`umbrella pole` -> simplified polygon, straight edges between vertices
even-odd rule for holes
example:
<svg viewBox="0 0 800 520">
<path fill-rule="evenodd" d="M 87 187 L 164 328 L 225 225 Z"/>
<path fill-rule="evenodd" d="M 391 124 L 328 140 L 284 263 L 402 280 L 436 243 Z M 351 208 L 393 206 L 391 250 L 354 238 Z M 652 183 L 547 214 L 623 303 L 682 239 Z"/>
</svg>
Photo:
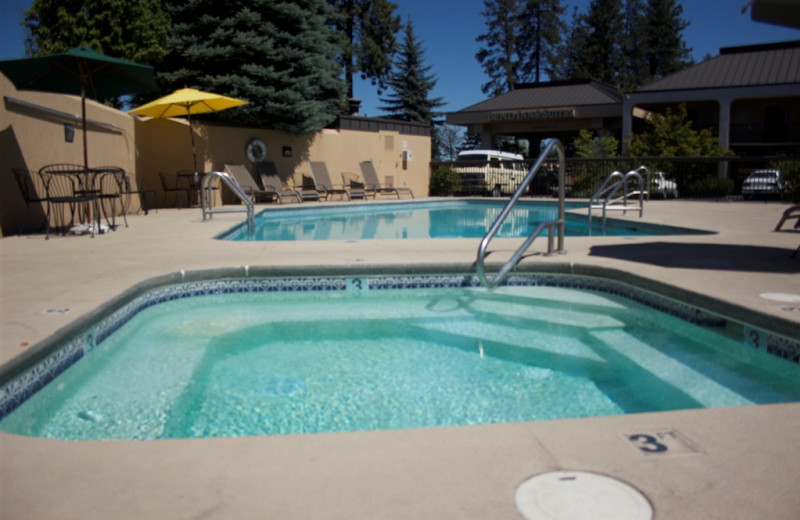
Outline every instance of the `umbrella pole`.
<svg viewBox="0 0 800 520">
<path fill-rule="evenodd" d="M 82 123 L 83 145 L 83 152 L 84 168 L 88 173 L 88 158 L 87 135 L 86 106 L 85 93 L 83 83 L 81 85 L 81 103 Z"/>
<path fill-rule="evenodd" d="M 188 123 L 191 140 L 193 160 L 194 174 L 194 183 L 197 188 L 197 199 L 198 205 L 201 201 L 200 186 L 199 180 L 200 176 L 197 167 L 197 163 L 195 141 L 194 135 L 192 127 L 191 115 L 188 107 L 187 112 Z"/>
<path fill-rule="evenodd" d="M 189 126 L 193 158 L 193 164 L 195 177 L 199 176 L 198 175 L 196 152 L 195 141 L 193 132 L 192 128 L 191 115 L 187 108 L 187 115 Z"/>
<path fill-rule="evenodd" d="M 87 184 L 82 188 L 85 190 L 93 190 L 93 187 L 89 184 L 93 181 L 89 172 L 88 161 L 87 130 L 85 90 L 83 82 L 81 81 L 81 107 L 82 123 L 83 145 L 84 181 Z M 87 202 L 85 210 L 87 214 L 92 238 L 94 237 L 95 231 L 100 232 L 100 223 L 99 208 L 95 199 L 93 209 L 91 203 Z M 97 221 L 97 225 L 96 229 L 93 221 L 95 217 Z"/>
</svg>

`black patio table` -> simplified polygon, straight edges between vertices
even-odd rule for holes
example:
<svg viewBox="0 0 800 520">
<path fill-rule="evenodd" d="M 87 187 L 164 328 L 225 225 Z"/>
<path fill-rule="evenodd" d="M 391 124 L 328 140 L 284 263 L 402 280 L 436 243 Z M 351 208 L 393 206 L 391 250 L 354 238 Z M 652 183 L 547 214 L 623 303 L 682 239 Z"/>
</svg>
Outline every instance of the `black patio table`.
<svg viewBox="0 0 800 520">
<path fill-rule="evenodd" d="M 47 235 L 49 239 L 50 204 L 69 204 L 71 208 L 71 220 L 70 224 L 74 223 L 74 207 L 84 205 L 84 211 L 79 213 L 79 224 L 86 224 L 92 237 L 97 233 L 104 233 L 101 224 L 101 213 L 99 203 L 100 199 L 120 196 L 118 192 L 113 193 L 103 191 L 99 181 L 104 175 L 117 173 L 123 170 L 116 167 L 86 168 L 80 165 L 68 164 L 53 164 L 41 168 L 39 172 L 42 177 L 47 191 L 48 205 L 48 226 Z M 109 228 L 117 227 L 109 222 Z"/>
</svg>

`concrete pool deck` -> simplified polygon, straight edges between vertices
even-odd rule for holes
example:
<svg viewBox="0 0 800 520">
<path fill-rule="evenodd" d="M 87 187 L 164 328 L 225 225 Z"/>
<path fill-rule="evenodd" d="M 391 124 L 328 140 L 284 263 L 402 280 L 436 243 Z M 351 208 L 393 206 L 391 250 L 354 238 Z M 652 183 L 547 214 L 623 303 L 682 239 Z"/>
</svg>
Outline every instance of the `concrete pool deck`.
<svg viewBox="0 0 800 520">
<path fill-rule="evenodd" d="M 0 434 L 0 519 L 82 518 L 521 518 L 514 504 L 515 489 L 530 476 L 553 470 L 587 471 L 611 476 L 638 488 L 651 502 L 657 519 L 716 518 L 795 518 L 800 510 L 800 460 L 795 443 L 800 428 L 800 403 L 527 423 L 357 433 L 135 442 L 67 442 Z M 199 209 L 187 209 L 129 216 L 130 227 L 97 237 L 12 236 L 0 239 L 0 362 L 8 362 L 69 323 L 143 280 L 174 272 L 237 266 L 390 266 L 445 264 L 467 267 L 474 261 L 479 239 L 338 242 L 284 242 L 238 243 L 217 241 L 210 238 L 243 219 L 239 214 L 218 215 L 203 223 Z M 717 234 L 640 237 L 566 237 L 566 255 L 543 257 L 544 241 L 535 243 L 525 264 L 554 263 L 604 267 L 632 273 L 748 309 L 800 330 L 800 303 L 763 298 L 765 294 L 800 295 L 800 258 L 788 258 L 800 241 L 800 232 L 772 232 L 786 204 L 755 202 L 652 201 L 646 205 L 644 221 L 711 230 Z M 629 435 L 650 435 L 670 449 L 650 455 L 629 440 Z M 499 238 L 490 247 L 498 259 L 519 241 Z"/>
</svg>

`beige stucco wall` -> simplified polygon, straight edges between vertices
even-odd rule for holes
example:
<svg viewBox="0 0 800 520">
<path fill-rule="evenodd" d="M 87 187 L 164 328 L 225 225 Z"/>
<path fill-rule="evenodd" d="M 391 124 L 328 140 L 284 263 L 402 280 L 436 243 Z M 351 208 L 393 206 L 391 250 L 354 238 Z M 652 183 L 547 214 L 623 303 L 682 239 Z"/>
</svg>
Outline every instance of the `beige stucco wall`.
<svg viewBox="0 0 800 520">
<path fill-rule="evenodd" d="M 275 162 L 287 185 L 301 184 L 303 175 L 309 175 L 308 160 L 326 162 L 334 182 L 342 182 L 342 172 L 348 172 L 360 178 L 358 162 L 372 160 L 383 182 L 391 179 L 395 186 L 410 187 L 417 198 L 427 196 L 428 190 L 430 154 L 430 136 L 404 135 L 394 131 L 375 132 L 325 129 L 313 135 L 295 136 L 269 130 L 233 127 L 199 121 L 192 122 L 199 168 L 203 171 L 222 170 L 226 163 L 245 164 L 252 172 L 252 166 L 246 156 L 246 145 L 253 138 L 260 138 L 268 147 L 267 159 Z M 79 97 L 30 91 L 17 91 L 5 77 L 0 74 L 0 222 L 0 235 L 17 234 L 25 221 L 26 205 L 12 173 L 12 168 L 24 168 L 34 173 L 30 177 L 38 182 L 37 171 L 45 165 L 56 163 L 83 164 L 83 136 L 79 121 L 80 101 Z M 87 133 L 89 166 L 116 165 L 128 171 L 133 188 L 153 190 L 157 193 L 157 205 L 163 205 L 165 199 L 158 173 L 175 174 L 178 170 L 193 170 L 192 151 L 188 122 L 184 119 L 140 119 L 87 99 L 87 119 L 113 125 L 112 128 L 89 124 Z M 29 222 L 23 231 L 36 231 L 44 218 L 44 204 L 30 206 Z M 65 122 L 74 125 L 74 140 L 65 142 Z M 140 210 L 138 197 L 132 197 L 130 211 Z M 236 203 L 226 194 L 225 203 Z M 171 205 L 174 199 L 169 196 L 165 203 Z M 67 115 L 52 114 L 50 109 Z"/>
<path fill-rule="evenodd" d="M 47 164 L 60 163 L 83 164 L 83 134 L 80 122 L 81 105 L 79 97 L 30 91 L 17 91 L 7 79 L 0 73 L 0 232 L 4 235 L 19 233 L 24 224 L 26 205 L 12 173 L 12 168 L 23 168 L 35 173 L 30 178 L 38 183 L 37 171 Z M 87 99 L 87 120 L 113 125 L 112 128 L 87 124 L 87 145 L 89 166 L 116 165 L 131 173 L 134 169 L 136 154 L 133 119 L 122 112 Z M 29 222 L 22 231 L 38 229 L 44 218 L 44 207 L 34 204 L 30 209 Z M 74 135 L 72 143 L 65 140 L 65 124 L 73 125 Z M 138 209 L 138 200 L 133 202 L 131 209 Z"/>
<path fill-rule="evenodd" d="M 269 130 L 233 127 L 194 120 L 192 127 L 194 131 L 198 168 L 203 171 L 223 170 L 225 164 L 243 164 L 251 171 L 255 170 L 246 155 L 246 146 L 251 139 L 258 138 L 267 145 L 267 160 L 276 163 L 279 174 L 287 185 L 302 185 L 303 176 L 310 176 L 308 161 L 325 161 L 334 183 L 343 183 L 342 172 L 360 178 L 359 162 L 372 160 L 383 182 L 391 180 L 393 185 L 408 187 L 418 196 L 427 196 L 428 190 L 430 154 L 430 137 L 401 134 L 395 131 L 366 132 L 362 131 L 325 129 L 315 134 L 296 136 Z M 137 166 L 146 187 L 160 188 L 159 171 L 172 175 L 179 170 L 193 170 L 191 140 L 186 119 L 150 120 L 136 122 L 137 146 L 139 150 Z"/>
</svg>

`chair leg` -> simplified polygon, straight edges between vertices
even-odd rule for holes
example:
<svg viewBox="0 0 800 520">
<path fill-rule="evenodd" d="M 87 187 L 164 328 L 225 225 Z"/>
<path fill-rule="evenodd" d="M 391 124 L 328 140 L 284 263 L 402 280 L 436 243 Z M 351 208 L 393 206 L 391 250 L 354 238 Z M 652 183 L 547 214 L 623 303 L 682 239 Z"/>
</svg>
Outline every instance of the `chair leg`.
<svg viewBox="0 0 800 520">
<path fill-rule="evenodd" d="M 49 240 L 50 236 L 50 228 L 51 204 L 48 200 L 47 204 L 46 217 L 46 230 L 45 228 L 46 236 L 46 240 Z"/>
</svg>

